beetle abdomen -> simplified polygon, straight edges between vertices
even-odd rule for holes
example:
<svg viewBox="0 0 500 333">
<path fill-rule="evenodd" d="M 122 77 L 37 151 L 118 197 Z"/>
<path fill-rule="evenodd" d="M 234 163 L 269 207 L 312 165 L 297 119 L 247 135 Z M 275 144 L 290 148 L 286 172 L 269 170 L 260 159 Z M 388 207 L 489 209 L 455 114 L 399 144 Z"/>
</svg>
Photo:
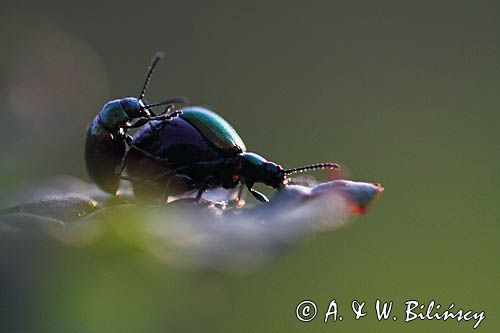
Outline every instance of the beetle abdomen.
<svg viewBox="0 0 500 333">
<path fill-rule="evenodd" d="M 134 134 L 133 146 L 129 151 L 127 157 L 127 174 L 138 181 L 133 182 L 134 193 L 138 198 L 157 199 L 165 194 L 174 195 L 184 192 L 193 188 L 207 176 L 200 170 L 199 163 L 214 161 L 220 158 L 220 152 L 204 138 L 196 128 L 184 119 L 178 117 L 167 121 L 152 121 Z"/>
<path fill-rule="evenodd" d="M 218 151 L 211 146 L 199 132 L 196 128 L 182 118 L 178 117 L 167 121 L 152 121 L 138 131 L 134 135 L 134 146 L 154 157 L 168 162 L 176 166 L 188 165 L 202 161 L 208 161 L 213 160 L 219 157 Z"/>
<path fill-rule="evenodd" d="M 120 176 L 115 172 L 116 168 L 120 166 L 126 149 L 125 142 L 120 138 L 115 137 L 102 127 L 96 118 L 91 124 L 88 129 L 85 149 L 85 158 L 88 172 L 91 179 L 103 190 L 114 195 L 119 187 Z"/>
</svg>

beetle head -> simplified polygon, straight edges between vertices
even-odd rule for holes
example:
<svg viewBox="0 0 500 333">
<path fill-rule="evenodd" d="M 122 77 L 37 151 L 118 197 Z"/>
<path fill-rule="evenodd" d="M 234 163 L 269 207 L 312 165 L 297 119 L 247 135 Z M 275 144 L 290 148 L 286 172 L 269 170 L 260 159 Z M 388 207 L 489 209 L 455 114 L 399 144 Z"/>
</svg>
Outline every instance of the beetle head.
<svg viewBox="0 0 500 333">
<path fill-rule="evenodd" d="M 120 104 L 122 105 L 123 109 L 130 119 L 133 119 L 141 117 L 145 117 L 149 116 L 149 112 L 148 111 L 145 107 L 144 103 L 140 100 L 136 98 L 132 97 L 127 97 L 129 98 L 124 98 L 120 100 Z"/>
</svg>

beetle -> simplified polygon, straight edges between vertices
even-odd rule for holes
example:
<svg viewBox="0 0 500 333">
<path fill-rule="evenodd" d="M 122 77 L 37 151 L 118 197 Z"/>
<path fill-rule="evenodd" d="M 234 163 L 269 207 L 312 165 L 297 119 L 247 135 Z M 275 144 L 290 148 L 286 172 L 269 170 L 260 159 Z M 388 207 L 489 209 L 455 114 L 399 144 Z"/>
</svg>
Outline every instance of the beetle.
<svg viewBox="0 0 500 333">
<path fill-rule="evenodd" d="M 131 142 L 132 138 L 127 133 L 128 129 L 140 127 L 152 119 L 162 119 L 164 115 L 156 115 L 150 108 L 163 105 L 171 106 L 188 103 L 184 97 L 176 97 L 167 99 L 158 103 L 146 104 L 144 100 L 146 90 L 156 66 L 164 57 L 163 53 L 159 52 L 154 57 L 147 72 L 146 78 L 138 98 L 130 97 L 113 100 L 105 104 L 88 127 L 85 148 L 85 159 L 88 173 L 93 182 L 105 191 L 114 194 L 118 191 L 120 176 L 125 163 L 124 158 L 127 147 L 126 142 Z"/>
<path fill-rule="evenodd" d="M 155 59 L 150 67 L 140 98 L 134 100 L 133 112 L 127 112 L 129 98 L 119 102 L 122 109 L 120 121 L 113 120 L 114 128 L 109 128 L 109 121 L 103 121 L 103 117 L 112 118 L 116 112 L 111 113 L 106 104 L 89 128 L 86 152 L 92 156 L 87 159 L 87 166 L 93 180 L 103 189 L 111 193 L 117 193 L 119 178 L 131 181 L 136 198 L 140 199 L 165 201 L 169 197 L 196 190 L 196 199 L 200 200 L 205 190 L 217 187 L 228 189 L 239 187 L 237 203 L 240 199 L 245 186 L 258 201 L 267 202 L 267 197 L 253 188 L 255 183 L 263 183 L 275 189 L 280 189 L 288 184 L 288 176 L 294 173 L 326 168 L 335 169 L 341 168 L 337 163 L 319 163 L 291 169 L 285 169 L 280 165 L 252 152 L 247 152 L 243 141 L 233 127 L 215 112 L 201 106 L 191 106 L 178 109 L 168 107 L 162 115 L 156 115 L 149 111 L 150 106 L 169 105 L 186 101 L 182 99 L 171 99 L 158 103 L 147 105 L 141 102 L 154 68 L 159 61 Z M 127 128 L 139 128 L 132 136 L 124 134 Z M 138 118 L 136 123 L 130 124 L 130 118 Z M 95 129 L 105 134 L 95 135 Z M 121 174 L 125 169 L 126 175 Z"/>
</svg>

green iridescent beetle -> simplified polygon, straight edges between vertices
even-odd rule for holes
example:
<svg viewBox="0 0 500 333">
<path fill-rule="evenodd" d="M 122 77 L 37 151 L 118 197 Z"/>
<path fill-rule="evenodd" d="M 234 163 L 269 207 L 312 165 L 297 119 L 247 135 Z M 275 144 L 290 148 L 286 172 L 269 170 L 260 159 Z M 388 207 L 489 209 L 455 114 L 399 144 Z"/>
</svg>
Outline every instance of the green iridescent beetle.
<svg viewBox="0 0 500 333">
<path fill-rule="evenodd" d="M 253 189 L 254 184 L 260 182 L 277 189 L 287 185 L 287 176 L 294 173 L 327 168 L 336 169 L 340 167 L 335 163 L 322 163 L 286 170 L 279 164 L 269 161 L 258 154 L 247 152 L 243 141 L 231 125 L 214 112 L 202 107 L 192 106 L 179 109 L 168 108 L 163 115 L 140 115 L 138 123 L 117 126 L 121 130 L 132 127 L 140 127 L 132 136 L 125 135 L 125 139 L 118 140 L 118 148 L 108 146 L 116 141 L 105 141 L 104 146 L 97 155 L 101 159 L 106 152 L 112 151 L 113 158 L 106 160 L 107 166 L 105 170 L 93 161 L 87 163 L 90 175 L 99 186 L 110 193 L 115 193 L 118 188 L 118 180 L 122 178 L 132 181 L 134 193 L 137 197 L 155 200 L 165 200 L 170 196 L 183 194 L 189 191 L 197 191 L 196 198 L 200 199 L 205 190 L 217 187 L 231 189 L 240 186 L 237 198 L 238 202 L 245 186 L 258 201 L 265 202 L 269 201 L 263 194 Z M 107 131 L 110 136 L 117 134 L 103 125 L 102 117 L 106 115 L 110 116 L 110 111 L 100 111 L 98 131 Z M 96 141 L 101 135 L 97 135 L 92 132 L 95 126 L 91 125 L 88 136 L 92 142 L 92 152 L 100 149 Z M 161 104 L 173 104 L 172 99 L 159 103 L 148 105 L 143 105 L 141 96 L 135 109 L 142 110 Z M 127 117 L 136 116 L 136 113 L 129 113 L 121 100 L 121 104 Z M 146 80 L 146 86 L 156 62 L 154 61 Z M 94 176 L 99 169 L 99 177 Z M 125 169 L 127 175 L 121 175 Z"/>
</svg>

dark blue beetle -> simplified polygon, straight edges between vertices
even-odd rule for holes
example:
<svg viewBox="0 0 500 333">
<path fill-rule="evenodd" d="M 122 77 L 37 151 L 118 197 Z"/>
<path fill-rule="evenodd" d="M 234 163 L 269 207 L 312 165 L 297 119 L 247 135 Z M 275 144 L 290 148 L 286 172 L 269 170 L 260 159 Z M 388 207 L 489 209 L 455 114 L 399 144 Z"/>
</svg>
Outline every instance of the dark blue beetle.
<svg viewBox="0 0 500 333">
<path fill-rule="evenodd" d="M 281 165 L 268 161 L 261 156 L 254 153 L 247 152 L 244 143 L 232 126 L 214 112 L 202 107 L 187 107 L 177 110 L 172 107 L 174 104 L 187 102 L 182 98 L 173 98 L 157 103 L 147 105 L 143 103 L 144 92 L 154 69 L 162 57 L 156 56 L 151 65 L 142 91 L 139 98 L 127 98 L 110 102 L 105 105 L 90 125 L 87 136 L 86 155 L 87 167 L 92 180 L 104 190 L 114 194 L 118 189 L 120 178 L 132 181 L 136 197 L 151 200 L 166 200 L 168 196 L 177 195 L 196 189 L 198 200 L 206 189 L 217 187 L 231 189 L 241 184 L 238 196 L 239 201 L 244 185 L 257 200 L 264 202 L 269 201 L 263 194 L 252 188 L 255 183 L 260 182 L 277 189 L 286 186 L 289 174 L 311 170 L 327 168 L 336 169 L 340 167 L 335 163 L 320 163 L 293 169 L 283 169 Z M 167 110 L 158 116 L 149 109 L 159 105 L 168 105 Z M 140 127 L 132 137 L 126 134 L 126 129 Z M 126 166 L 127 176 L 120 175 Z"/>
</svg>

